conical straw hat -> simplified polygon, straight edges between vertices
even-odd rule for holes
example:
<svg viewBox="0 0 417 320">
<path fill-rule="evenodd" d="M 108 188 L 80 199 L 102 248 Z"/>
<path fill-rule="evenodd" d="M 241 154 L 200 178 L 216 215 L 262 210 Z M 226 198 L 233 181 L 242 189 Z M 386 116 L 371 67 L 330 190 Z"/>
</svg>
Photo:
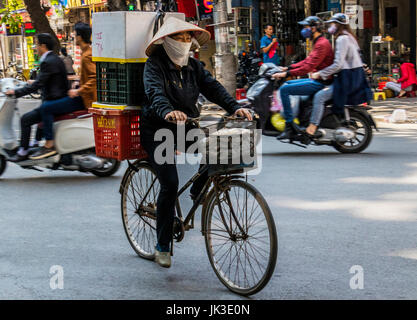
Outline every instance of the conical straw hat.
<svg viewBox="0 0 417 320">
<path fill-rule="evenodd" d="M 167 36 L 182 32 L 193 32 L 194 36 L 199 44 L 201 46 L 210 40 L 210 33 L 206 30 L 192 24 L 179 19 L 174 17 L 167 17 L 164 22 L 149 44 L 145 52 L 147 56 L 151 55 L 160 40 Z M 191 50 L 195 50 L 197 48 L 195 44 L 191 45 Z"/>
</svg>

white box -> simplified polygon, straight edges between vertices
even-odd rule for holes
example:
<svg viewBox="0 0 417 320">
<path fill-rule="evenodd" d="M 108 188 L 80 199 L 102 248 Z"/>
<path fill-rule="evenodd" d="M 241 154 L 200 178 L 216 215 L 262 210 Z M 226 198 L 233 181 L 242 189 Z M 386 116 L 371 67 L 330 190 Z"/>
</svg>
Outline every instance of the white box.
<svg viewBox="0 0 417 320">
<path fill-rule="evenodd" d="M 93 13 L 92 20 L 92 53 L 94 61 L 121 62 L 145 62 L 147 58 L 145 51 L 147 46 L 153 38 L 153 31 L 156 18 L 156 12 L 122 11 L 117 12 L 105 12 Z M 165 19 L 169 16 L 173 16 L 184 21 L 186 16 L 182 13 L 165 13 Z"/>
</svg>

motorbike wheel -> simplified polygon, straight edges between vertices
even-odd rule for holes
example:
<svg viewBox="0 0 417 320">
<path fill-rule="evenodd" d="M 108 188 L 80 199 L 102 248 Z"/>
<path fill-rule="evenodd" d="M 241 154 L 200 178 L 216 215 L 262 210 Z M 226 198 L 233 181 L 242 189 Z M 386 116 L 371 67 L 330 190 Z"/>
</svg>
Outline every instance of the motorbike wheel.
<svg viewBox="0 0 417 320">
<path fill-rule="evenodd" d="M 3 174 L 6 168 L 7 164 L 6 158 L 2 155 L 0 155 L 0 177 Z"/>
<path fill-rule="evenodd" d="M 368 147 L 372 140 L 373 134 L 372 128 L 368 121 L 360 114 L 351 112 L 351 117 L 352 125 L 356 131 L 356 136 L 355 138 L 344 143 L 335 142 L 333 146 L 339 152 L 348 154 L 359 153 L 363 151 Z"/>
<path fill-rule="evenodd" d="M 104 168 L 103 169 L 91 170 L 90 172 L 99 177 L 109 177 L 116 173 L 120 167 L 121 162 L 113 159 L 107 159 L 107 161 Z"/>
</svg>

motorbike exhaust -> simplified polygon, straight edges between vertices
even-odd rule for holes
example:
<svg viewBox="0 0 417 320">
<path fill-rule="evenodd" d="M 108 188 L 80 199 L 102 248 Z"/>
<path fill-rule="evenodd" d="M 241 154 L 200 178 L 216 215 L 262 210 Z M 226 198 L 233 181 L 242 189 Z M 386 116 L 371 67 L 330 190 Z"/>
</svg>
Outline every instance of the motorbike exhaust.
<svg viewBox="0 0 417 320">
<path fill-rule="evenodd" d="M 355 138 L 356 135 L 354 131 L 350 129 L 346 128 L 340 128 L 336 130 L 334 134 L 335 140 L 340 143 L 344 143 Z"/>
<path fill-rule="evenodd" d="M 89 154 L 91 155 L 80 155 L 74 156 L 73 160 L 74 164 L 78 165 L 82 168 L 87 170 L 98 169 L 102 168 L 103 167 L 105 163 L 104 159 L 100 158 L 95 155 Z"/>
</svg>

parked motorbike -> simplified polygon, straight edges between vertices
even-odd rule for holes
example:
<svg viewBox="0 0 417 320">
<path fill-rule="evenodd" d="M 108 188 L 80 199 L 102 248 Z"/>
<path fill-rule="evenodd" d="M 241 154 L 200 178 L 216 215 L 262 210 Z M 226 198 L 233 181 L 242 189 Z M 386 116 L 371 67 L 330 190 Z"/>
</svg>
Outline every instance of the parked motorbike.
<svg viewBox="0 0 417 320">
<path fill-rule="evenodd" d="M 21 66 L 18 66 L 16 62 L 9 62 L 8 67 L 0 73 L 0 78 L 14 78 L 20 81 L 26 81 L 26 79 L 24 75 L 23 76 L 23 71 Z"/>
<path fill-rule="evenodd" d="M 341 118 L 332 113 L 332 101 L 326 102 L 326 109 L 318 129 L 318 136 L 313 138 L 303 131 L 299 133 L 292 139 L 285 142 L 306 148 L 310 144 L 321 146 L 322 145 L 332 146 L 341 153 L 359 153 L 363 151 L 368 147 L 372 140 L 373 134 L 373 128 L 377 129 L 376 125 L 372 117 L 368 112 L 371 108 L 367 106 L 346 106 L 344 117 Z M 284 80 L 273 80 L 272 75 L 278 72 L 283 72 L 282 68 L 270 63 L 262 64 L 259 72 L 260 78 L 251 88 L 247 94 L 247 101 L 241 101 L 242 104 L 249 103 L 249 107 L 259 114 L 260 122 L 260 126 L 264 135 L 269 136 L 277 136 L 281 133 L 274 128 L 271 123 L 271 117 L 272 113 L 270 111 L 272 95 L 284 82 Z M 306 100 L 302 100 L 300 104 L 298 118 L 300 122 L 300 127 L 308 127 L 309 121 L 312 110 L 313 95 Z"/>
<path fill-rule="evenodd" d="M 41 171 L 40 167 L 55 170 L 64 170 L 86 172 L 91 173 L 100 177 L 107 177 L 116 173 L 120 166 L 120 162 L 112 159 L 104 159 L 96 156 L 93 123 L 92 116 L 86 109 L 61 116 L 55 117 L 54 129 L 55 145 L 58 154 L 52 157 L 38 160 L 26 160 L 15 163 L 24 169 L 30 169 Z M 18 140 L 13 125 L 13 120 L 17 106 L 17 99 L 5 95 L 6 91 L 12 89 L 14 90 L 23 87 L 25 83 L 12 78 L 0 79 L 0 176 L 4 173 L 8 159 L 14 155 L 18 149 Z M 29 152 L 32 153 L 37 149 L 33 148 Z"/>
<path fill-rule="evenodd" d="M 237 88 L 243 88 L 247 89 L 251 87 L 259 78 L 258 74 L 261 63 L 262 65 L 262 60 L 259 53 L 253 49 L 253 45 L 249 43 L 249 50 L 248 52 L 241 50 L 238 55 L 239 66 L 238 71 L 236 74 Z"/>
</svg>

